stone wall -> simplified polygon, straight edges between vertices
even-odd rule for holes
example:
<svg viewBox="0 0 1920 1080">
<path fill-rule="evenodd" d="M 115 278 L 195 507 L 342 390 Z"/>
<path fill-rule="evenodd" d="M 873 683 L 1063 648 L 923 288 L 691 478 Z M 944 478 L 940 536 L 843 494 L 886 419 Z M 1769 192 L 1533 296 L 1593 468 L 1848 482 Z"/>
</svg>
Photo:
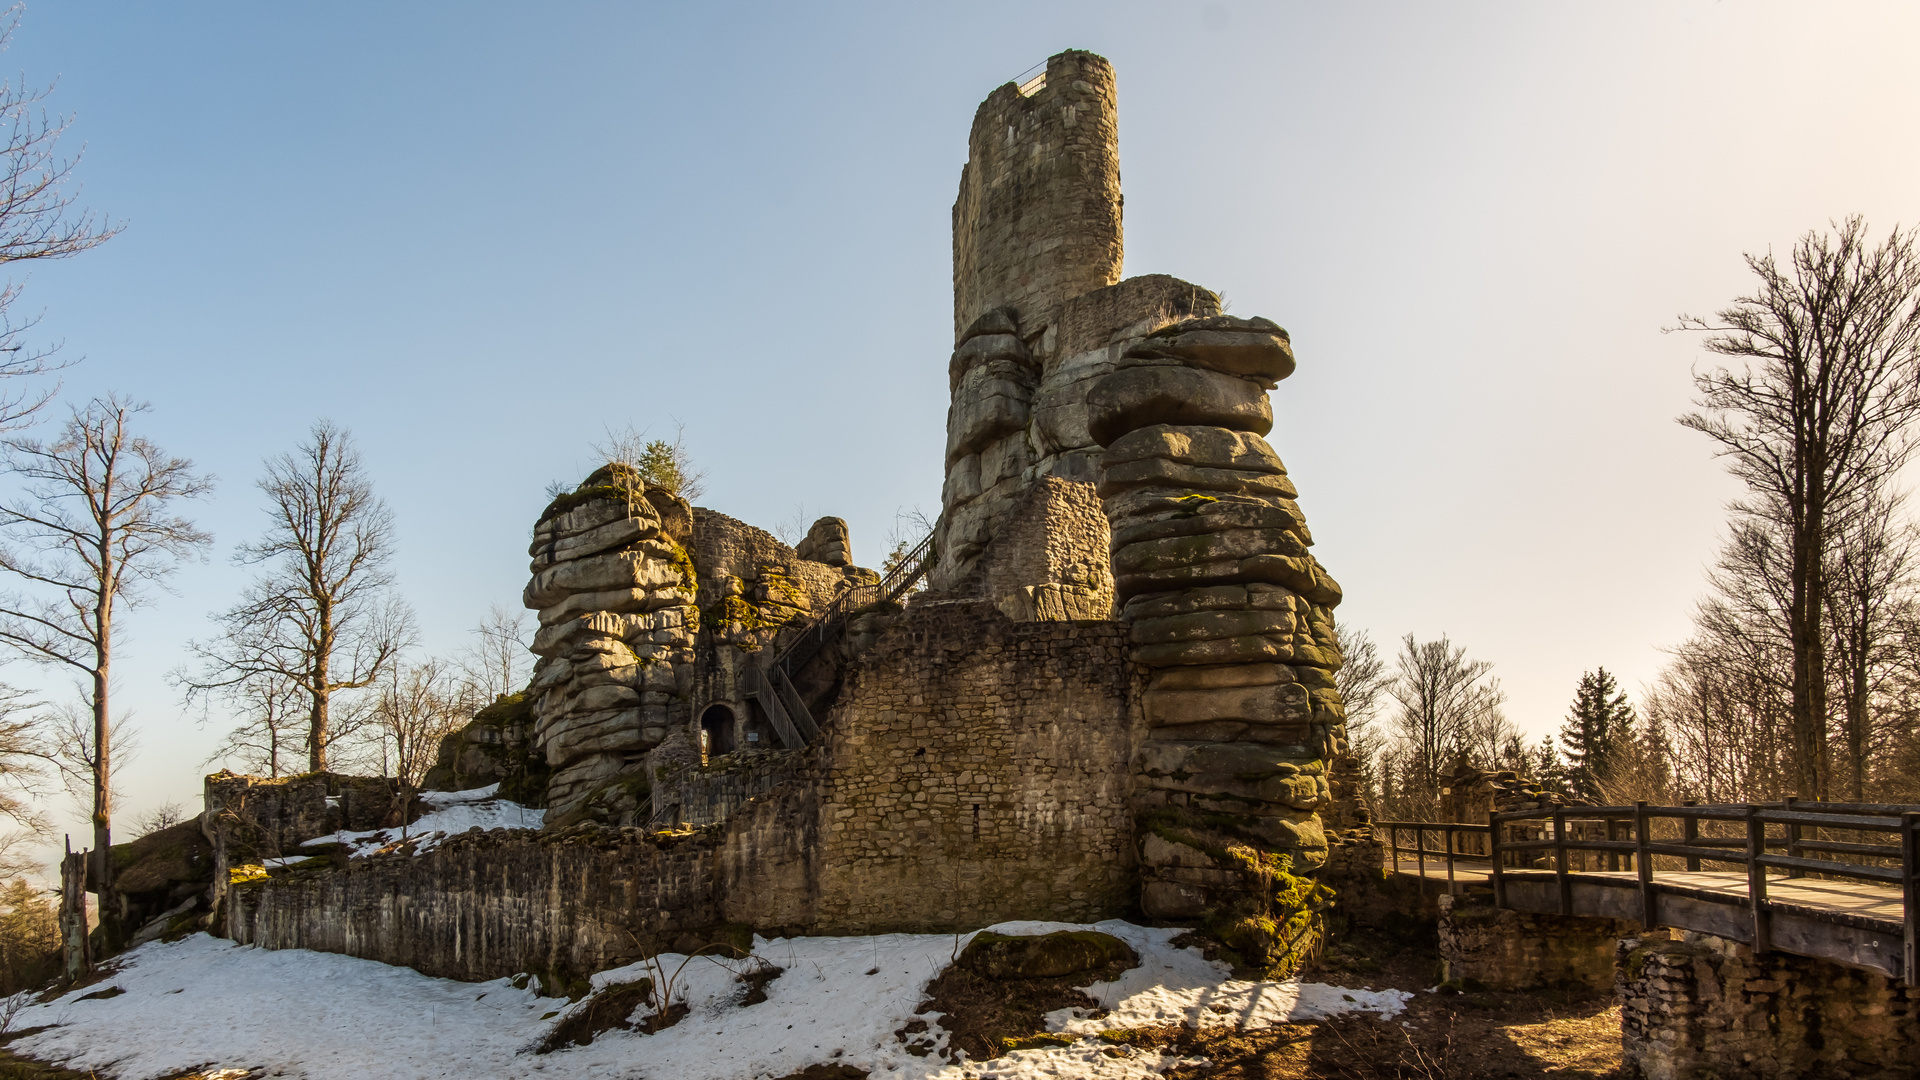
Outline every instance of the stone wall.
<svg viewBox="0 0 1920 1080">
<path fill-rule="evenodd" d="M 384 778 L 356 777 L 324 772 L 274 778 L 258 778 L 224 771 L 204 777 L 200 826 L 214 853 L 210 902 L 217 905 L 226 888 L 230 867 L 293 853 L 306 841 L 342 830 L 362 831 L 400 824 L 402 810 L 400 794 L 393 781 Z"/>
<path fill-rule="evenodd" d="M 456 978 L 485 979 L 525 970 L 583 972 L 627 962 L 646 951 L 742 924 L 771 934 L 954 930 L 1018 918 L 1093 920 L 1128 913 L 1135 902 L 1128 764 L 1138 733 L 1122 626 L 1112 623 L 1013 623 L 984 602 L 916 604 L 855 661 L 820 742 L 797 754 L 746 755 L 661 779 L 656 797 L 680 799 L 683 817 L 722 822 L 684 834 L 585 823 L 549 832 L 501 830 L 457 836 L 428 854 L 374 856 L 323 869 L 297 870 L 233 888 L 223 923 L 234 940 L 271 947 L 343 952 Z"/>
<path fill-rule="evenodd" d="M 723 822 L 754 797 L 765 794 L 793 778 L 800 768 L 801 758 L 797 750 L 747 749 L 724 755 L 703 766 L 697 764 L 671 771 L 655 781 L 653 792 L 653 826 L 663 828 L 677 825 L 706 826 Z"/>
<path fill-rule="evenodd" d="M 1528 914 L 1495 908 L 1485 899 L 1443 894 L 1438 897 L 1438 942 L 1446 980 L 1463 984 L 1466 988 L 1511 991 L 1552 989 L 1604 994 L 1613 989 L 1615 943 L 1635 926 L 1606 918 Z"/>
<path fill-rule="evenodd" d="M 1109 557 L 1110 532 L 1094 484 L 1043 476 L 1030 488 L 1024 501 L 993 540 L 992 551 L 1006 550 L 1005 557 L 985 558 L 978 594 L 990 600 L 999 611 L 1015 622 L 1078 620 L 1111 621 L 1117 615 Z"/>
<path fill-rule="evenodd" d="M 1654 935 L 1620 940 L 1616 955 L 1616 994 L 1621 1007 L 1622 1041 L 1628 1067 L 1645 1080 L 1689 1080 L 1700 1076 L 1723 1080 L 1795 1080 L 1814 1077 L 1865 1080 L 1908 1080 L 1920 1061 L 1920 990 L 1880 975 L 1777 952 L 1757 959 L 1747 946 L 1710 935 L 1687 932 L 1679 940 Z"/>
<path fill-rule="evenodd" d="M 640 829 L 584 825 L 554 833 L 507 829 L 459 836 L 424 855 L 378 855 L 354 860 L 339 868 L 295 872 L 230 887 L 225 912 L 225 933 L 237 943 L 338 953 L 407 966 L 438 977 L 481 981 L 521 972 L 584 974 L 637 960 L 646 953 L 712 937 L 724 921 L 715 885 L 715 837 L 705 835 L 657 837 Z"/>
<path fill-rule="evenodd" d="M 1121 914 L 1131 907 L 1134 881 L 1128 763 L 1137 732 L 1123 628 L 1113 623 L 1013 623 L 984 602 L 914 604 L 849 671 L 843 696 L 829 721 L 821 784 L 819 925 L 841 931 L 942 930 L 1017 918 L 1089 920 Z"/>
</svg>

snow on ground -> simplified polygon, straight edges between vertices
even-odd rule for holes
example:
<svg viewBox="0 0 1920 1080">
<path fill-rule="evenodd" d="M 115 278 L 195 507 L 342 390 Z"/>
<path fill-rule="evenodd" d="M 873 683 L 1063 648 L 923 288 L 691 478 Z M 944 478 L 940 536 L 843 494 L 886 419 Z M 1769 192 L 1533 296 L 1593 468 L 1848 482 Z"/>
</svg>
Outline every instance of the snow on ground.
<svg viewBox="0 0 1920 1080">
<path fill-rule="evenodd" d="M 839 1062 L 869 1071 L 874 1080 L 1032 1080 L 1061 1076 L 1146 1080 L 1190 1059 L 1087 1039 L 1065 1047 L 1017 1051 L 987 1062 L 951 1065 L 936 1054 L 915 1057 L 893 1034 L 911 1020 L 929 982 L 950 963 L 957 943 L 952 935 L 892 935 L 756 940 L 756 954 L 785 971 L 766 986 L 767 1001 L 742 1007 L 734 965 L 672 955 L 593 976 L 595 989 L 652 975 L 672 979 L 674 999 L 692 1007 L 686 1019 L 656 1035 L 609 1030 L 588 1045 L 537 1056 L 530 1049 L 572 1006 L 498 980 L 478 984 L 439 979 L 372 961 L 299 950 L 267 951 L 201 935 L 134 949 L 110 979 L 22 1012 L 13 1029 L 55 1025 L 11 1044 L 14 1051 L 127 1080 L 145 1080 L 195 1067 L 264 1068 L 268 1074 L 322 1080 L 374 1078 L 518 1078 L 583 1076 L 656 1080 L 750 1080 L 788 1075 L 816 1062 Z M 1168 942 L 1177 932 L 1110 921 L 1093 927 L 1126 939 L 1140 954 L 1144 965 L 1088 992 L 1114 1011 L 1098 1022 L 1064 1010 L 1049 1017 L 1056 1029 L 1078 1032 L 1185 1021 L 1255 1027 L 1358 1009 L 1396 1016 L 1409 995 L 1290 983 L 1249 983 L 1227 979 L 1225 968 Z M 1055 923 L 1005 923 L 991 929 L 1025 934 L 1077 927 Z M 83 1001 L 109 987 L 125 993 Z"/>
<path fill-rule="evenodd" d="M 477 827 L 485 831 L 498 828 L 537 829 L 542 825 L 545 811 L 526 807 L 496 796 L 498 783 L 486 787 L 456 792 L 422 792 L 419 797 L 428 808 L 426 813 L 404 829 L 396 828 L 355 832 L 341 831 L 306 841 L 305 846 L 333 843 L 347 844 L 349 858 L 367 855 L 407 839 L 414 842 L 413 854 L 422 854 L 433 849 L 446 839 Z"/>
</svg>

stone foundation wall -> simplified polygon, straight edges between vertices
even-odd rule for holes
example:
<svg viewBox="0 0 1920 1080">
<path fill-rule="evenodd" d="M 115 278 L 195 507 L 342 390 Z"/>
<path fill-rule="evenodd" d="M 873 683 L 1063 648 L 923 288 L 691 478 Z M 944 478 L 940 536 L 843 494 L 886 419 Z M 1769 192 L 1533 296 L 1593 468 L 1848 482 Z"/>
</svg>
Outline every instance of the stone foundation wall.
<svg viewBox="0 0 1920 1080">
<path fill-rule="evenodd" d="M 1131 908 L 1134 879 L 1128 766 L 1136 736 L 1123 627 L 1113 623 L 1012 623 L 983 601 L 917 605 L 858 661 L 829 723 L 821 790 L 821 926 L 839 931 L 942 930 L 1014 918 L 1097 919 Z"/>
<path fill-rule="evenodd" d="M 800 755 L 794 751 L 774 750 L 736 752 L 716 759 L 707 767 L 691 764 L 669 774 L 653 785 L 653 826 L 662 828 L 678 824 L 704 826 L 723 822 L 752 798 L 766 793 L 795 776 L 801 763 Z"/>
<path fill-rule="evenodd" d="M 585 826 L 553 833 L 506 829 L 457 837 L 425 855 L 382 855 L 353 860 L 340 868 L 293 873 L 229 888 L 225 911 L 225 933 L 237 943 L 338 953 L 407 966 L 437 977 L 482 981 L 522 972 L 583 974 L 635 961 L 647 952 L 705 942 L 723 922 L 715 875 L 716 838 L 699 834 L 663 840 L 642 830 Z"/>
<path fill-rule="evenodd" d="M 1529 914 L 1494 908 L 1486 899 L 1442 894 L 1437 897 L 1439 949 L 1445 969 L 1445 979 L 1477 987 L 1509 991 L 1552 989 L 1606 993 L 1613 988 L 1615 942 L 1625 933 L 1633 932 L 1635 925 L 1604 918 Z"/>
<path fill-rule="evenodd" d="M 1818 960 L 1777 953 L 1757 959 L 1747 946 L 1710 935 L 1686 932 L 1680 940 L 1649 936 L 1621 939 L 1616 952 L 1616 994 L 1621 1006 L 1623 1047 L 1628 1067 L 1647 1080 L 1847 1078 L 1858 1080 L 1909 1080 L 1920 1066 L 1920 988 L 1901 985 L 1887 977 Z"/>
</svg>

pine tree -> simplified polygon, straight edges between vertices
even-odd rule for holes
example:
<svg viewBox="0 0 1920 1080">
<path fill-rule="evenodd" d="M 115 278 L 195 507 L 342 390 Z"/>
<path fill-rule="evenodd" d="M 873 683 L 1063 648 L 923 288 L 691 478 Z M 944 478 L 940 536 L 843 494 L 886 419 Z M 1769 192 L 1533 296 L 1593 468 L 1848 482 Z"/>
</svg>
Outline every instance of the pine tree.
<svg viewBox="0 0 1920 1080">
<path fill-rule="evenodd" d="M 1567 783 L 1567 773 L 1556 747 L 1552 734 L 1542 735 L 1538 749 L 1533 758 L 1531 773 L 1527 778 L 1533 780 L 1546 790 L 1557 793 L 1564 793 Z"/>
<path fill-rule="evenodd" d="M 1634 713 L 1623 692 L 1619 692 L 1613 677 L 1603 667 L 1583 675 L 1561 736 L 1568 761 L 1566 779 L 1572 794 L 1600 801 L 1606 788 L 1613 780 L 1634 739 Z"/>
</svg>

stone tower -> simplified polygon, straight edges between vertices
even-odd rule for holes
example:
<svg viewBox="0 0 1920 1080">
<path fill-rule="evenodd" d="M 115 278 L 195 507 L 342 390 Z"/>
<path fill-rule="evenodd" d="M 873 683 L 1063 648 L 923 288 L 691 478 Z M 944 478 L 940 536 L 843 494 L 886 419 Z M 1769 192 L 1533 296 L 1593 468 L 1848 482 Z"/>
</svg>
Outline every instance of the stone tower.
<svg viewBox="0 0 1920 1080">
<path fill-rule="evenodd" d="M 1010 82 L 997 89 L 978 107 L 969 137 L 969 153 L 953 209 L 953 274 L 956 335 L 989 311 L 1007 306 L 1021 325 L 1040 328 L 1054 322 L 1067 299 L 1119 281 L 1123 255 L 1115 80 L 1111 64 L 1090 52 L 1068 51 L 1048 59 L 1045 74 L 1023 88 Z"/>
<path fill-rule="evenodd" d="M 946 473 L 932 584 L 937 590 L 987 596 L 1013 617 L 1107 618 L 1113 614 L 1111 578 L 1104 571 L 1105 536 L 1088 534 L 1081 549 L 1068 541 L 1082 512 L 1098 505 L 1092 493 L 1100 450 L 1086 430 L 1086 392 L 1131 343 L 1174 318 L 1218 312 L 1214 294 L 1162 274 L 1120 282 L 1123 255 L 1115 80 L 1111 64 L 1090 52 L 1068 51 L 1049 58 L 1044 75 L 1024 84 L 1006 83 L 977 109 L 952 217 L 956 349 L 951 359 Z M 995 541 L 1010 520 L 1037 517 L 1049 522 L 1052 550 L 1040 553 L 1026 539 Z"/>
<path fill-rule="evenodd" d="M 1343 708 L 1333 677 L 1341 664 L 1332 615 L 1341 590 L 1309 551 L 1313 541 L 1287 471 L 1264 437 L 1273 425 L 1269 393 L 1295 368 L 1290 338 L 1274 321 L 1223 316 L 1215 293 L 1164 274 L 1119 280 L 1122 257 L 1115 79 L 1111 64 L 1085 52 L 1050 57 L 1043 78 L 994 90 L 976 113 L 953 217 L 956 348 L 949 365 L 951 399 L 934 589 L 955 596 L 985 597 L 1014 620 L 1119 620 L 1128 624 L 1140 733 L 1131 768 L 1143 910 L 1152 917 L 1240 919 L 1264 927 L 1272 870 L 1318 868 L 1330 853 L 1322 816 L 1332 812 L 1346 746 Z"/>
</svg>

